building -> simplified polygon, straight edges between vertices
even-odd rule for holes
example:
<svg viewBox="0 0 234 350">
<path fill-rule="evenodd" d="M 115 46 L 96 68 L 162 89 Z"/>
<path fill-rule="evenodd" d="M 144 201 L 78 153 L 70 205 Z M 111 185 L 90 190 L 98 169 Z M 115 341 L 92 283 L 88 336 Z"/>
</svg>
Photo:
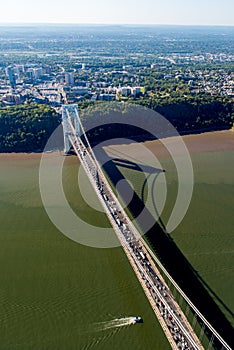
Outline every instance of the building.
<svg viewBox="0 0 234 350">
<path fill-rule="evenodd" d="M 13 89 L 16 85 L 16 80 L 14 72 L 12 67 L 10 66 L 9 65 L 6 69 L 6 74 L 9 80 L 11 86 Z"/>
<path fill-rule="evenodd" d="M 69 73 L 65 73 L 65 83 L 68 85 L 74 85 L 74 73 L 72 72 L 67 72 Z"/>
<path fill-rule="evenodd" d="M 99 100 L 108 101 L 116 100 L 116 95 L 114 94 L 100 94 L 98 97 Z"/>
<path fill-rule="evenodd" d="M 72 93 L 73 93 L 77 95 L 84 95 L 89 93 L 89 89 L 86 87 L 74 87 L 71 89 Z"/>
<path fill-rule="evenodd" d="M 9 105 L 11 105 L 20 104 L 21 102 L 21 96 L 18 94 L 13 94 L 9 93 L 5 95 L 4 95 L 2 99 L 3 102 Z"/>
<path fill-rule="evenodd" d="M 132 91 L 131 87 L 122 87 L 121 90 L 122 96 L 127 96 L 131 95 Z"/>
<path fill-rule="evenodd" d="M 121 94 L 121 95 L 125 97 L 130 96 L 130 95 L 135 97 L 136 98 L 140 96 L 143 92 L 143 88 L 139 86 L 132 87 L 128 86 L 129 87 L 125 87 L 119 88 L 117 92 Z"/>
<path fill-rule="evenodd" d="M 14 67 L 14 71 L 16 74 L 18 79 L 21 79 L 22 78 L 25 71 L 24 66 L 25 65 L 17 65 Z"/>
<path fill-rule="evenodd" d="M 33 81 L 34 77 L 34 69 L 33 68 L 29 68 L 27 71 L 27 75 L 29 79 Z"/>
<path fill-rule="evenodd" d="M 140 96 L 141 94 L 141 87 L 133 87 L 132 90 L 132 95 L 136 98 Z"/>
<path fill-rule="evenodd" d="M 35 68 L 33 74 L 34 72 L 34 78 L 36 79 L 40 79 L 44 72 L 42 68 L 41 67 L 39 68 Z"/>
</svg>

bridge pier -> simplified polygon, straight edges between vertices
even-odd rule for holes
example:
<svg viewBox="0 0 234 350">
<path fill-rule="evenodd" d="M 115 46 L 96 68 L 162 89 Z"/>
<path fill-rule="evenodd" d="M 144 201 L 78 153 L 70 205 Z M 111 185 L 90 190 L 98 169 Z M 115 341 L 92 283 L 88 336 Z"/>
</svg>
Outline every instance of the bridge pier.
<svg viewBox="0 0 234 350">
<path fill-rule="evenodd" d="M 80 138 L 81 134 L 80 120 L 79 118 L 78 105 L 74 104 L 70 104 L 72 105 L 63 105 L 62 108 L 62 120 L 64 139 L 64 152 L 66 156 L 69 153 L 72 146 L 71 142 L 70 141 L 69 136 L 74 135 L 74 131 L 75 129 L 75 136 Z M 72 130 L 71 123 L 74 129 Z"/>
</svg>

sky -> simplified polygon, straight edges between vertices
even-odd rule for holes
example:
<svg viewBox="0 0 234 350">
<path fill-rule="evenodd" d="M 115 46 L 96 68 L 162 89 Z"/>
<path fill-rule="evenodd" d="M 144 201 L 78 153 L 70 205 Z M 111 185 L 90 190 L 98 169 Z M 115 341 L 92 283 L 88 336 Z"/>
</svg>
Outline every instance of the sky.
<svg viewBox="0 0 234 350">
<path fill-rule="evenodd" d="M 189 25 L 234 25 L 234 0 L 5 0 L 1 1 L 0 18 L 0 23 L 48 23 L 107 24 L 166 24 Z"/>
</svg>

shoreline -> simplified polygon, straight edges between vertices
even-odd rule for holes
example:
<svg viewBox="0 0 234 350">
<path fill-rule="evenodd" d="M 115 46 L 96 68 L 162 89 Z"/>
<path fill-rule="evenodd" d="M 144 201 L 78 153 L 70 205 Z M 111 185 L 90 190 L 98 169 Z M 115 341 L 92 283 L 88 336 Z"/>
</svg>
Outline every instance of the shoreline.
<svg viewBox="0 0 234 350">
<path fill-rule="evenodd" d="M 229 129 L 230 130 L 208 131 L 199 133 L 195 133 L 180 135 L 188 148 L 189 152 L 194 153 L 201 152 L 224 151 L 234 151 L 234 131 Z M 47 153 L 48 155 L 52 155 L 56 153 L 61 153 L 64 151 L 57 149 L 52 150 L 44 152 L 43 151 L 33 152 L 0 152 L 0 160 L 7 160 L 8 156 L 11 160 L 28 159 L 36 159 L 40 158 L 43 153 Z M 159 148 L 159 154 L 164 153 L 160 146 L 160 139 L 154 140 L 139 141 L 139 143 L 144 143 L 149 149 L 153 148 L 157 145 Z M 114 147 L 126 147 L 130 146 L 126 144 L 118 144 L 113 142 Z M 170 136 L 172 137 L 164 138 L 173 141 L 178 137 L 176 136 Z M 109 145 L 105 147 L 110 147 L 113 145 Z M 134 142 L 131 144 L 134 145 Z"/>
</svg>

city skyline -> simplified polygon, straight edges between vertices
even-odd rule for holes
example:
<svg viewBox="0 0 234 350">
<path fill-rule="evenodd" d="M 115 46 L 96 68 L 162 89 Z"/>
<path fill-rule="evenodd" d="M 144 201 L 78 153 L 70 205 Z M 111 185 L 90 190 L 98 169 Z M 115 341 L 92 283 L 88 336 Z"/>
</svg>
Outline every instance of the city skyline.
<svg viewBox="0 0 234 350">
<path fill-rule="evenodd" d="M 156 24 L 163 25 L 215 25 L 234 26 L 233 14 L 234 10 L 234 3 L 232 0 L 214 1 L 208 0 L 205 2 L 201 0 L 193 1 L 180 0 L 176 2 L 172 0 L 163 1 L 159 0 L 146 0 L 143 2 L 138 2 L 131 0 L 126 1 L 120 0 L 118 2 L 111 0 L 102 0 L 93 3 L 81 2 L 78 3 L 74 0 L 67 0 L 66 5 L 60 0 L 57 1 L 53 0 L 49 2 L 45 0 L 38 2 L 31 2 L 28 0 L 5 2 L 1 5 L 0 24 L 28 24 L 32 23 L 63 24 L 133 24 L 152 25 Z"/>
</svg>

